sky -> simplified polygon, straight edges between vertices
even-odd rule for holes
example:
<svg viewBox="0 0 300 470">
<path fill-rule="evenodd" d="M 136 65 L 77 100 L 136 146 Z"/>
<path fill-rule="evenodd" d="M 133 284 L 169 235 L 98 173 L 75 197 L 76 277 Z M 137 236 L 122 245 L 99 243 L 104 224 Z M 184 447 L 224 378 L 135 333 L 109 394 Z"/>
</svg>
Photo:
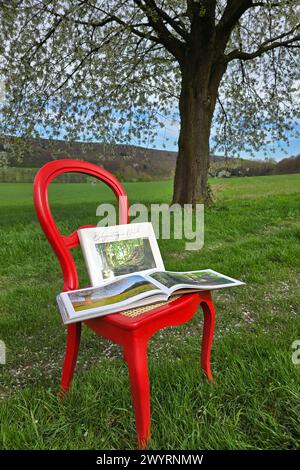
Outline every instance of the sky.
<svg viewBox="0 0 300 470">
<path fill-rule="evenodd" d="M 178 150 L 179 123 L 172 123 L 166 119 L 164 128 L 158 127 L 157 135 L 153 143 L 148 145 L 139 143 L 138 141 L 134 140 L 126 142 L 128 144 L 157 149 L 166 150 L 177 152 Z M 300 137 L 296 138 L 291 136 L 288 143 L 277 141 L 273 147 L 275 148 L 275 154 L 271 150 L 271 146 L 269 144 L 270 152 L 267 151 L 268 157 L 273 158 L 277 161 L 300 154 Z M 237 154 L 243 158 L 248 158 L 265 159 L 266 157 L 263 150 L 254 153 L 254 157 L 250 151 L 241 151 Z M 47 134 L 40 128 L 38 128 L 41 137 L 47 138 Z M 64 140 L 65 135 L 63 129 L 61 133 L 57 138 L 59 140 Z M 215 150 L 213 153 L 217 155 L 222 155 L 222 151 Z M 84 134 L 80 140 L 84 141 Z M 266 149 L 268 149 L 267 145 Z M 300 132 L 300 125 L 299 130 Z"/>
<path fill-rule="evenodd" d="M 154 142 L 155 148 L 173 151 L 178 151 L 177 144 L 179 129 L 179 124 L 173 125 L 167 123 L 165 127 L 159 130 L 158 134 Z M 297 138 L 291 137 L 288 143 L 279 141 L 275 143 L 275 153 L 271 152 L 269 156 L 273 158 L 278 161 L 282 159 L 287 157 L 294 156 L 300 153 L 300 137 Z M 254 152 L 255 158 L 263 159 L 265 158 L 264 151 Z M 251 158 L 250 152 L 242 151 L 238 154 L 243 158 Z M 221 152 L 216 151 L 215 154 L 221 154 Z"/>
<path fill-rule="evenodd" d="M 174 123 L 168 119 L 164 119 L 165 126 L 162 128 L 158 127 L 157 135 L 154 140 L 153 144 L 149 145 L 149 148 L 153 148 L 178 152 L 178 150 L 179 122 Z M 274 146 L 269 145 L 270 151 L 268 155 L 278 161 L 288 157 L 298 155 L 300 152 L 300 137 L 296 138 L 291 136 L 288 143 L 286 142 L 275 142 Z M 254 152 L 254 158 L 262 159 L 266 158 L 264 150 Z M 243 158 L 252 158 L 252 153 L 245 151 L 240 151 L 239 156 Z M 5 91 L 4 82 L 0 80 L 0 103 Z M 41 137 L 47 138 L 47 133 L 37 126 Z M 56 138 L 64 140 L 64 133 L 63 129 L 61 135 Z M 218 155 L 222 155 L 222 151 L 218 152 L 217 150 L 213 152 Z M 132 141 L 127 144 L 140 145 L 136 142 Z M 271 152 L 271 147 L 275 148 L 275 153 Z M 299 130 L 300 132 L 300 124 L 296 124 Z M 268 149 L 267 145 L 266 149 Z"/>
</svg>

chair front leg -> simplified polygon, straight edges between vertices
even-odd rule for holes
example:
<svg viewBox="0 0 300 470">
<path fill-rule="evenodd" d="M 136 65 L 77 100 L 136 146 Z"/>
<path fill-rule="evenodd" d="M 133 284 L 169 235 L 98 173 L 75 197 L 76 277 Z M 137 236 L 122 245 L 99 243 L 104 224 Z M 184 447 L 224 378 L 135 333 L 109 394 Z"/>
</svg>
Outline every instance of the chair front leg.
<svg viewBox="0 0 300 470">
<path fill-rule="evenodd" d="M 131 392 L 136 425 L 138 448 L 142 449 L 146 448 L 148 440 L 150 439 L 150 425 L 151 421 L 150 408 L 150 388 L 148 372 L 147 340 L 135 339 L 124 347 L 124 354 L 128 367 Z"/>
<path fill-rule="evenodd" d="M 60 391 L 60 395 L 62 398 L 69 389 L 74 373 L 76 365 L 81 335 L 81 322 L 68 325 L 66 350 L 64 363 L 61 381 Z"/>
<path fill-rule="evenodd" d="M 206 300 L 201 303 L 201 305 L 204 315 L 204 320 L 202 341 L 201 360 L 201 366 L 207 377 L 211 382 L 215 382 L 214 381 L 211 370 L 210 359 L 214 330 L 215 318 L 215 311 L 213 302 L 210 298 L 210 300 Z"/>
</svg>

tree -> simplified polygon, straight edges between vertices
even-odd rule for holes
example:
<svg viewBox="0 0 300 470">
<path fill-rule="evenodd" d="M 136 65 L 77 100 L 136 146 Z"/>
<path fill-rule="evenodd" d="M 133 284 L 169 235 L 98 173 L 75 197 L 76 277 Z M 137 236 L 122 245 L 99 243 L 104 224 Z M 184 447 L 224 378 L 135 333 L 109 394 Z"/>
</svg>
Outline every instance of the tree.
<svg viewBox="0 0 300 470">
<path fill-rule="evenodd" d="M 2 77 L 6 79 L 6 104 L 2 107 L 4 132 L 36 135 L 42 131 L 54 137 L 94 139 L 119 142 L 136 137 L 138 141 L 149 145 L 157 128 L 167 118 L 171 120 L 179 115 L 180 129 L 173 201 L 181 204 L 208 201 L 207 179 L 209 162 L 209 145 L 213 121 L 213 141 L 226 152 L 251 147 L 258 149 L 274 139 L 286 140 L 289 132 L 295 129 L 300 110 L 296 98 L 296 88 L 299 77 L 299 60 L 295 54 L 300 43 L 299 23 L 296 0 L 261 1 L 241 0 L 85 0 L 18 0 L 1 2 Z"/>
</svg>

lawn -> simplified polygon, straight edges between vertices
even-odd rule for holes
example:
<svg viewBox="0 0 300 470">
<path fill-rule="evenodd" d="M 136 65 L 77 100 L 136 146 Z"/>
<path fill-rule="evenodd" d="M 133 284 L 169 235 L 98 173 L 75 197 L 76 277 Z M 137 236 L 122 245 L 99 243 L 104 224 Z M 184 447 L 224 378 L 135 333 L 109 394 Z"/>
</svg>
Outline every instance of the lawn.
<svg viewBox="0 0 300 470">
<path fill-rule="evenodd" d="M 152 405 L 152 436 L 149 449 L 300 449 L 300 366 L 292 363 L 292 342 L 300 338 L 299 306 L 300 302 L 299 276 L 300 244 L 300 175 L 276 176 L 212 180 L 216 203 L 205 211 L 205 246 L 200 252 L 184 251 L 184 240 L 158 240 L 168 270 L 190 270 L 210 268 L 246 282 L 246 286 L 213 293 L 217 314 L 216 328 L 212 356 L 212 368 L 216 384 L 209 383 L 201 373 L 199 364 L 202 320 L 200 311 L 188 324 L 163 330 L 154 336 L 149 346 L 149 363 Z M 0 226 L 1 234 L 0 257 L 0 339 L 5 341 L 7 348 L 7 365 L 0 365 L 0 449 L 135 449 L 135 430 L 126 368 L 119 347 L 101 338 L 84 328 L 77 370 L 71 391 L 63 403 L 56 398 L 64 352 L 66 333 L 55 305 L 55 295 L 61 290 L 61 276 L 59 266 L 38 224 L 32 203 L 32 188 L 30 184 L 2 183 L 0 187 Z M 99 184 L 53 184 L 50 196 L 53 211 L 63 232 L 68 233 L 80 225 L 97 223 L 96 205 L 113 199 L 111 193 Z M 172 182 L 125 183 L 130 202 L 170 202 Z M 80 266 L 82 286 L 87 280 L 80 251 L 76 249 L 75 257 Z"/>
</svg>

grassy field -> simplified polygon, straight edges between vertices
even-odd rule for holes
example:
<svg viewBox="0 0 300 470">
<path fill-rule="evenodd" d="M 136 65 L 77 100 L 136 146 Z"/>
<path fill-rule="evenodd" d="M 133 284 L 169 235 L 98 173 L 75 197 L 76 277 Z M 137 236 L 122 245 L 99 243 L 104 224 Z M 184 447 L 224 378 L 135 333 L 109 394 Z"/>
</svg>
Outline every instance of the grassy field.
<svg viewBox="0 0 300 470">
<path fill-rule="evenodd" d="M 211 362 L 216 384 L 209 384 L 200 371 L 199 358 L 200 353 L 202 318 L 199 312 L 190 323 L 163 330 L 154 336 L 149 346 L 149 364 L 152 400 L 152 438 L 149 448 L 166 449 L 300 449 L 300 366 L 292 363 L 292 342 L 300 337 L 299 301 L 300 175 L 212 180 L 217 202 L 205 212 L 205 246 L 200 252 L 184 252 L 184 241 L 174 240 L 158 241 L 168 270 L 186 270 L 211 268 L 246 282 L 246 286 L 213 293 L 218 314 Z M 56 398 L 65 345 L 65 332 L 55 305 L 55 294 L 61 290 L 61 276 L 59 266 L 38 224 L 33 207 L 31 184 L 0 184 L 0 227 L 1 233 L 0 256 L 0 339 L 5 341 L 7 348 L 7 365 L 0 365 L 1 381 L 0 398 L 0 448 L 7 449 L 135 449 L 135 430 L 126 368 L 119 347 L 84 329 L 77 370 L 71 391 L 63 404 Z M 49 198 L 62 232 L 69 233 L 80 225 L 96 223 L 95 209 L 98 203 L 112 201 L 112 194 L 99 184 L 55 184 Z M 170 202 L 172 182 L 125 183 L 130 202 Z M 82 271 L 82 286 L 86 281 L 82 259 L 78 249 L 75 254 Z"/>
</svg>

